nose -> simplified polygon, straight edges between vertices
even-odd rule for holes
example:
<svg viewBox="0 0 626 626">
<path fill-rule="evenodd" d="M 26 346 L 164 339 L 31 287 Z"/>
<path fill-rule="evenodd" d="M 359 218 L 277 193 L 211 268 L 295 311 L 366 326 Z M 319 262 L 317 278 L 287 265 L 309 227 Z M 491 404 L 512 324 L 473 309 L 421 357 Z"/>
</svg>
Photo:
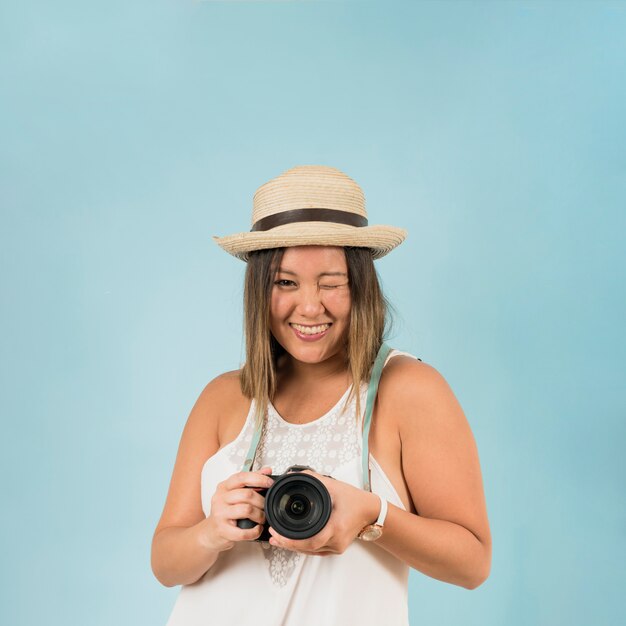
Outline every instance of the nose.
<svg viewBox="0 0 626 626">
<path fill-rule="evenodd" d="M 321 293 L 317 286 L 312 286 L 300 289 L 298 302 L 296 308 L 297 312 L 305 318 L 317 319 L 324 312 L 325 308 L 322 302 Z"/>
</svg>

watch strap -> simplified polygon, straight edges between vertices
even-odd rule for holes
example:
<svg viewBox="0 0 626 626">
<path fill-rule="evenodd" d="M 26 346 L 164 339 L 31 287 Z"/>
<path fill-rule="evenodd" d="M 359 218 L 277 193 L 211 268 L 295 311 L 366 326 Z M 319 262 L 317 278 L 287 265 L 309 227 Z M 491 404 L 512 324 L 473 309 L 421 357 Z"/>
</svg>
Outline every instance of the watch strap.
<svg viewBox="0 0 626 626">
<path fill-rule="evenodd" d="M 379 497 L 381 504 L 380 512 L 377 521 L 362 528 L 357 537 L 358 539 L 368 541 L 374 541 L 382 535 L 384 524 L 387 514 L 388 508 L 388 504 L 387 500 L 382 498 L 379 494 L 374 494 Z M 372 536 L 373 532 L 377 533 Z"/>
<path fill-rule="evenodd" d="M 388 509 L 388 504 L 387 500 L 379 496 L 381 503 L 381 508 L 379 516 L 375 524 L 379 526 L 383 527 L 387 515 Z"/>
</svg>

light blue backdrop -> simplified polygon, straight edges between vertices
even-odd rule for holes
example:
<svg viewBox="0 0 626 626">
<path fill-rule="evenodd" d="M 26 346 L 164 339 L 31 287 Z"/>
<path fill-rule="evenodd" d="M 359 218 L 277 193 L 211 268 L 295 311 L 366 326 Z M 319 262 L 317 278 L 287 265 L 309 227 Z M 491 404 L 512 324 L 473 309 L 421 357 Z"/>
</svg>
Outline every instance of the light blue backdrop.
<svg viewBox="0 0 626 626">
<path fill-rule="evenodd" d="M 401 314 L 391 345 L 413 352 L 444 374 L 464 408 L 478 442 L 494 542 L 492 574 L 473 592 L 411 572 L 410 611 L 413 624 L 497 626 L 616 625 L 620 621 L 625 549 L 624 251 L 626 175 L 626 2 L 213 2 L 169 1 L 2 2 L 0 17 L 0 104 L 2 308 L 2 572 L 0 622 L 13 625 L 164 625 L 178 590 L 162 588 L 150 571 L 150 539 L 162 509 L 182 427 L 197 396 L 208 380 L 242 362 L 241 305 L 244 264 L 221 251 L 209 237 L 248 229 L 252 194 L 259 185 L 296 164 L 328 164 L 357 179 L 366 193 L 371 222 L 405 226 L 410 236 L 397 251 L 377 263 L 385 289 Z"/>
</svg>

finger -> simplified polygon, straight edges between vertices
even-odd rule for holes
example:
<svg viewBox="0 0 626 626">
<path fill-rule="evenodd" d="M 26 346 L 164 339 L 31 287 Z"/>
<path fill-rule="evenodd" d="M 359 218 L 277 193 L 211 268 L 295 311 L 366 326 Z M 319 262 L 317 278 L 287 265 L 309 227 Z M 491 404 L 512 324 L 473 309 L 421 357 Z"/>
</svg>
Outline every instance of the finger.
<svg viewBox="0 0 626 626">
<path fill-rule="evenodd" d="M 224 538 L 230 541 L 253 541 L 261 535 L 263 529 L 263 525 L 257 525 L 250 529 L 241 529 L 235 525 L 229 526 L 223 530 L 222 534 Z"/>
<path fill-rule="evenodd" d="M 271 536 L 268 542 L 272 545 L 285 549 L 298 552 L 306 552 L 311 553 L 315 552 L 309 540 L 291 540 L 275 533 L 270 526 L 269 531 Z"/>
<path fill-rule="evenodd" d="M 330 550 L 326 550 L 322 552 L 305 552 L 301 550 L 300 552 L 307 555 L 308 556 L 335 556 L 338 554 L 335 552 L 331 552 Z"/>
<path fill-rule="evenodd" d="M 302 551 L 306 551 L 314 553 L 318 553 L 322 550 L 333 550 L 329 547 L 333 540 L 333 534 L 322 531 L 311 538 L 296 540 L 298 539 L 290 539 L 281 535 L 271 527 L 269 527 L 269 532 L 272 538 L 276 540 L 277 545 L 279 544 L 291 550 Z"/>
<path fill-rule="evenodd" d="M 236 489 L 248 486 L 251 487 L 268 488 L 273 484 L 273 480 L 265 473 L 253 472 L 239 472 L 232 475 L 222 483 L 225 489 L 229 490 Z"/>
<path fill-rule="evenodd" d="M 249 488 L 242 488 L 240 489 L 236 489 L 226 492 L 223 497 L 224 502 L 228 504 L 251 504 L 260 509 L 264 509 L 265 504 L 265 500 L 264 496 Z"/>
<path fill-rule="evenodd" d="M 322 541 L 322 538 L 318 535 L 313 538 L 300 540 L 292 540 L 285 537 L 276 532 L 273 528 L 269 527 L 269 532 L 271 536 L 269 542 L 272 545 L 286 549 L 303 553 L 319 555 L 324 553 L 333 554 L 338 554 L 339 550 L 335 550 L 329 545 L 331 541 Z"/>
<path fill-rule="evenodd" d="M 297 541 L 293 542 L 287 540 L 285 541 L 280 541 L 273 537 L 271 537 L 269 541 L 270 544 L 276 547 L 300 553 L 311 556 L 324 556 L 337 555 L 339 551 L 335 551 L 325 546 L 325 549 L 315 550 L 310 548 L 306 549 Z"/>
<path fill-rule="evenodd" d="M 265 524 L 265 515 L 264 511 L 249 504 L 236 504 L 230 506 L 227 511 L 227 518 L 232 520 L 245 519 L 249 519 L 260 524 Z"/>
</svg>

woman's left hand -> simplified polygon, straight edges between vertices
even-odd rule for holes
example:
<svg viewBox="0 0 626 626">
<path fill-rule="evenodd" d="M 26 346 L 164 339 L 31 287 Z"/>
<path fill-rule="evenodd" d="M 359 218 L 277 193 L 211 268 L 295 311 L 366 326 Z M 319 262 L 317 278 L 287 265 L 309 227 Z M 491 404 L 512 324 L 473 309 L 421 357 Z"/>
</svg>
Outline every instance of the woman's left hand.
<svg viewBox="0 0 626 626">
<path fill-rule="evenodd" d="M 355 539 L 364 526 L 373 522 L 377 519 L 380 509 L 380 500 L 378 496 L 370 492 L 355 487 L 348 483 L 322 475 L 310 470 L 303 470 L 322 482 L 330 494 L 332 505 L 332 512 L 327 524 L 319 533 L 309 539 L 295 540 L 286 538 L 270 527 L 269 531 L 271 535 L 270 544 L 274 546 L 310 555 L 324 556 L 342 554 Z"/>
</svg>

